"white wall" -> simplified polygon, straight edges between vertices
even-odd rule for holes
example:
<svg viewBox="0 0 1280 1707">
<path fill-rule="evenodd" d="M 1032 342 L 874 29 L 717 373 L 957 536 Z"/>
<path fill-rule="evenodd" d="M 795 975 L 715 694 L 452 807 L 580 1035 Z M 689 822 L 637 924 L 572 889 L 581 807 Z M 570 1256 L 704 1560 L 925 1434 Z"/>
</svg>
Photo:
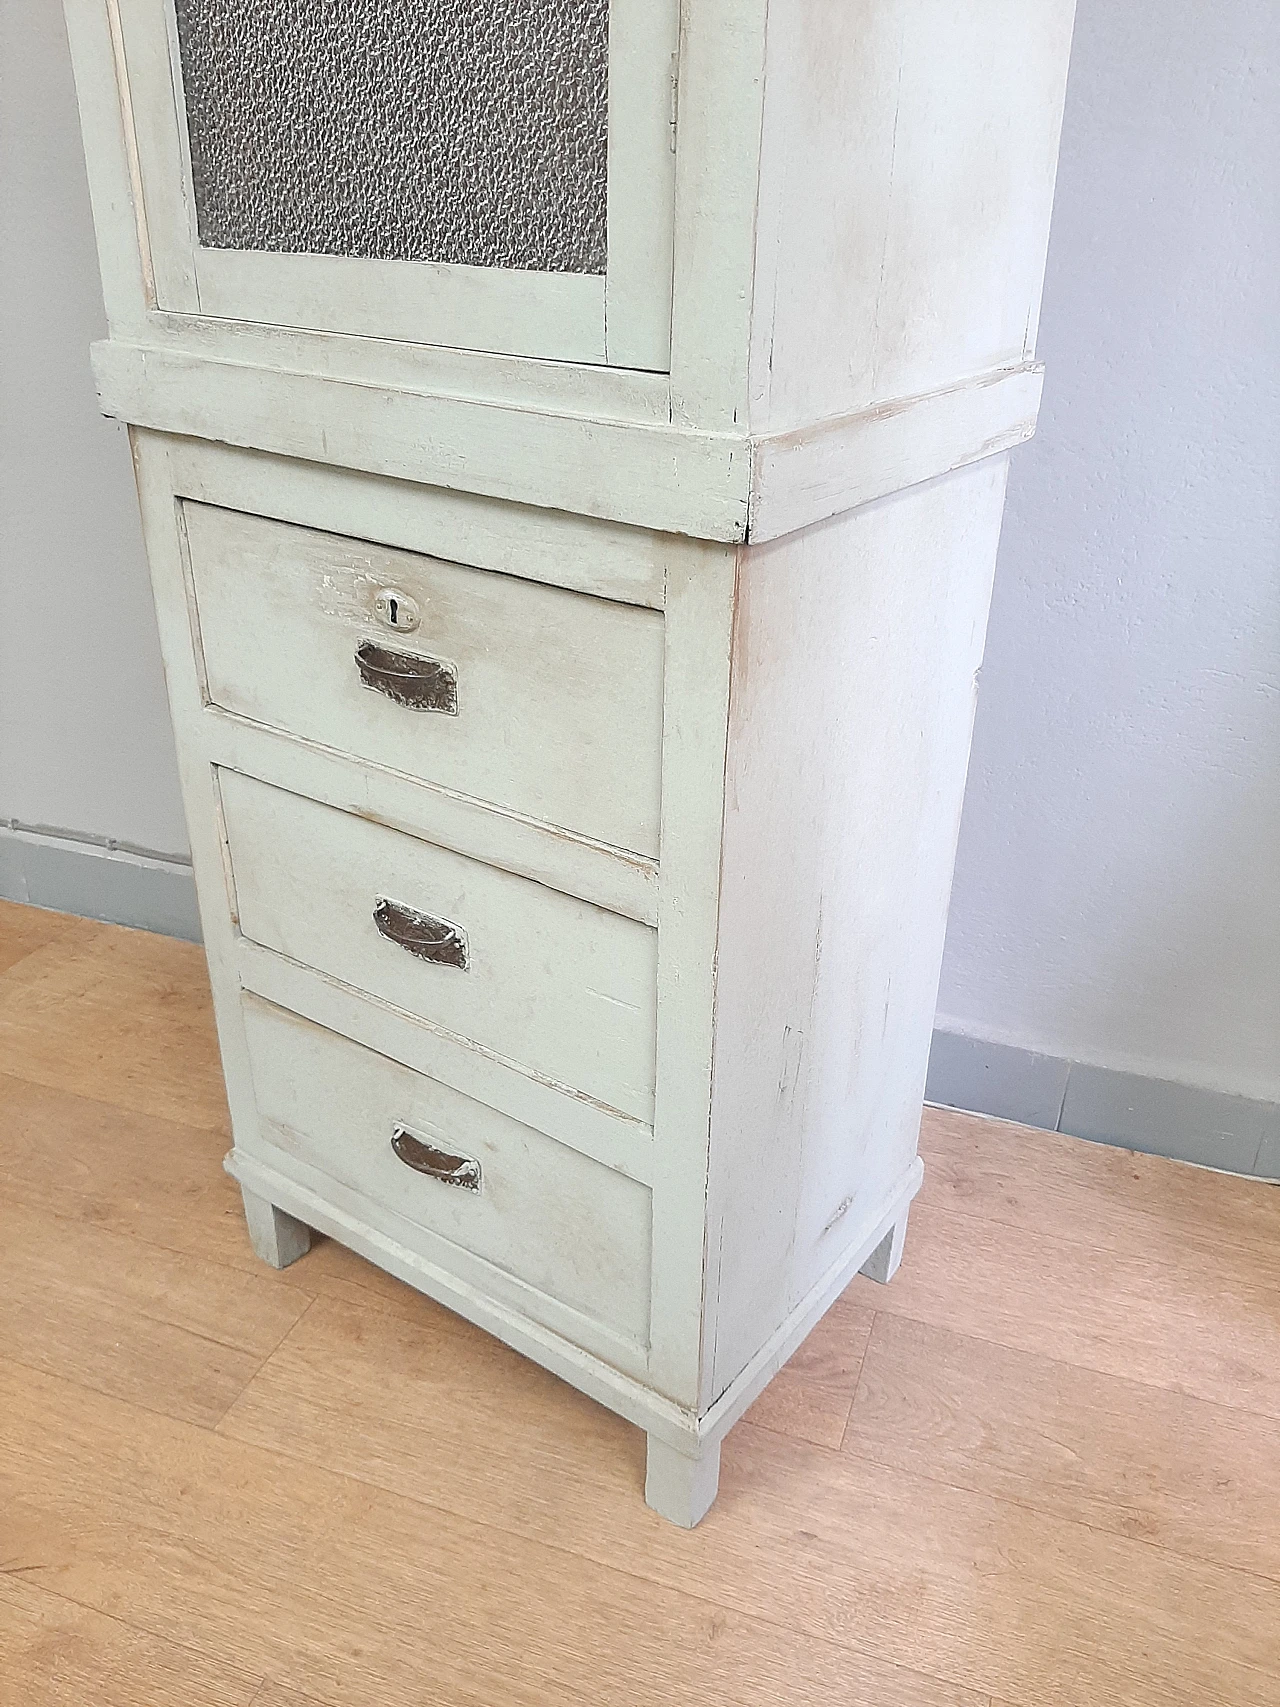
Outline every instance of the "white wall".
<svg viewBox="0 0 1280 1707">
<path fill-rule="evenodd" d="M 0 11 L 0 818 L 123 840 L 165 853 L 185 853 L 186 836 L 124 428 L 97 415 L 86 349 L 105 329 L 73 85 L 60 5 L 54 0 L 5 0 Z"/>
<path fill-rule="evenodd" d="M 1041 331 L 1048 378 L 1038 439 L 1014 458 L 956 879 L 938 1022 L 949 1029 L 1070 1058 L 1257 1097 L 1280 1098 L 1280 98 L 1280 6 L 1273 0 L 1080 0 Z"/>
</svg>

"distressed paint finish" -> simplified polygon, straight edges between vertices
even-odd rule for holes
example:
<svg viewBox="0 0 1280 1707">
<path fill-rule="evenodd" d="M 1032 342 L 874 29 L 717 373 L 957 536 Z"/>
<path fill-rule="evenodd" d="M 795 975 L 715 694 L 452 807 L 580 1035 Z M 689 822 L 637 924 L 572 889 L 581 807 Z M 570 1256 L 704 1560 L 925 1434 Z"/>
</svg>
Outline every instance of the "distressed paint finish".
<svg viewBox="0 0 1280 1707">
<path fill-rule="evenodd" d="M 661 613 L 618 600 L 576 597 L 565 589 L 445 560 L 434 554 L 380 548 L 365 538 L 311 530 L 204 504 L 187 503 L 182 513 L 208 698 L 213 704 L 272 728 L 644 855 L 656 855 L 659 817 L 663 641 Z M 393 587 L 414 601 L 419 625 L 404 643 L 393 640 L 377 609 L 380 596 Z"/>
<path fill-rule="evenodd" d="M 431 843 L 231 772 L 218 773 L 227 858 L 242 937 L 553 1083 L 647 1124 L 653 1118 L 657 934 L 647 926 L 603 912 L 568 895 L 437 847 Z M 423 961 L 399 940 L 414 929 L 403 910 L 451 924 L 466 939 L 466 969 Z M 398 909 L 397 939 L 390 942 L 376 912 L 389 897 Z"/>
<path fill-rule="evenodd" d="M 192 238 L 161 0 L 66 0 L 111 334 L 93 353 L 103 407 L 130 424 L 234 1130 L 231 1157 L 256 1247 L 271 1262 L 296 1260 L 314 1226 L 459 1311 L 647 1430 L 649 1503 L 691 1526 L 716 1497 L 720 1440 L 857 1272 L 891 1281 L 922 1172 L 914 1143 L 1008 450 L 1033 431 L 1042 380 L 1033 349 L 1071 18 L 1070 0 L 874 0 L 843 21 L 813 0 L 703 0 L 678 8 L 612 0 L 607 279 L 550 291 L 537 275 L 368 272 L 362 261 L 199 251 Z"/>
<path fill-rule="evenodd" d="M 914 1156 L 972 719 L 1005 483 L 1005 459 L 997 458 L 769 545 L 746 548 L 739 573 L 720 911 L 710 1243 L 719 1260 L 708 1281 L 708 1314 L 713 1320 L 709 1399 L 715 1399 L 848 1243 L 857 1243 L 880 1200 L 906 1173 Z"/>
<path fill-rule="evenodd" d="M 874 408 L 885 400 L 926 396 L 975 375 L 1015 367 L 1033 357 L 1075 0 L 901 0 L 835 8 L 819 0 L 770 0 L 751 357 L 750 408 L 753 431 L 772 435 Z M 839 289 L 814 289 L 817 279 L 839 280 Z"/>
<path fill-rule="evenodd" d="M 570 1334 L 575 1314 L 594 1322 L 592 1349 L 617 1355 L 631 1368 L 642 1367 L 648 1327 L 651 1194 L 646 1186 L 377 1053 L 256 998 L 248 998 L 244 1016 L 262 1132 L 249 1154 L 301 1184 L 332 1191 L 341 1204 L 366 1204 L 366 1218 L 423 1256 L 473 1278 L 494 1296 Z M 406 1166 L 404 1134 L 461 1164 L 473 1163 L 477 1190 L 462 1189 L 435 1170 Z"/>
</svg>

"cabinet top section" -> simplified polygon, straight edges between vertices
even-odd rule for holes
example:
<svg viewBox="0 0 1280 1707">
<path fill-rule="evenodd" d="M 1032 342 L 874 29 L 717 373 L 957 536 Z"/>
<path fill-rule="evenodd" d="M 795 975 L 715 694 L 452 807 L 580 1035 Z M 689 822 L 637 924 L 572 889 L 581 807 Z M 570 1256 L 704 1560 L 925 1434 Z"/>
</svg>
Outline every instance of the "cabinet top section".
<svg viewBox="0 0 1280 1707">
<path fill-rule="evenodd" d="M 1015 443 L 1033 430 L 1039 382 L 1034 349 L 1074 0 L 871 0 L 844 8 L 803 0 L 439 0 L 404 9 L 358 0 L 318 12 L 299 0 L 66 0 L 111 338 L 95 359 L 104 408 L 129 422 L 716 538 L 768 537 Z"/>
</svg>

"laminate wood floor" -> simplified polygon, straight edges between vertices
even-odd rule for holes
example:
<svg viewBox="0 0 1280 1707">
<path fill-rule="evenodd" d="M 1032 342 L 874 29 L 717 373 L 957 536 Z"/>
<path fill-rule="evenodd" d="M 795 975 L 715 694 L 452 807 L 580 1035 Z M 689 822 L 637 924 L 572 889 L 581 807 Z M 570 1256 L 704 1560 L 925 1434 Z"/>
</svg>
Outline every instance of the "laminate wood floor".
<svg viewBox="0 0 1280 1707">
<path fill-rule="evenodd" d="M 5 1707 L 505 1707 L 514 1704 L 786 1703 L 886 1707 L 1276 1707 L 1280 1700 L 1280 1190 L 991 1121 L 926 1111 L 926 1175 L 900 1274 L 887 1290 L 859 1279 L 726 1442 L 719 1503 L 690 1535 L 644 1508 L 642 1436 L 467 1324 L 327 1241 L 282 1275 L 253 1259 L 221 1157 L 229 1143 L 202 954 L 187 944 L 0 903 L 0 1696 Z"/>
</svg>

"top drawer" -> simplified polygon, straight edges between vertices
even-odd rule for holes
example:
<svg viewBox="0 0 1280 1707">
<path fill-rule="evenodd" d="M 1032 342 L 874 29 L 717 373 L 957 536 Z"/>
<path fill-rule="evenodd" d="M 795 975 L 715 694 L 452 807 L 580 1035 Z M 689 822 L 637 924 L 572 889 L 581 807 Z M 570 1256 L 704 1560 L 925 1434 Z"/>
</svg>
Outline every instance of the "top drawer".
<svg viewBox="0 0 1280 1707">
<path fill-rule="evenodd" d="M 660 613 L 238 512 L 187 502 L 184 511 L 207 695 L 212 704 L 294 735 L 637 853 L 657 856 L 660 794 L 663 620 Z M 381 592 L 395 600 L 397 620 L 416 610 L 417 626 L 393 631 L 376 613 Z"/>
</svg>

